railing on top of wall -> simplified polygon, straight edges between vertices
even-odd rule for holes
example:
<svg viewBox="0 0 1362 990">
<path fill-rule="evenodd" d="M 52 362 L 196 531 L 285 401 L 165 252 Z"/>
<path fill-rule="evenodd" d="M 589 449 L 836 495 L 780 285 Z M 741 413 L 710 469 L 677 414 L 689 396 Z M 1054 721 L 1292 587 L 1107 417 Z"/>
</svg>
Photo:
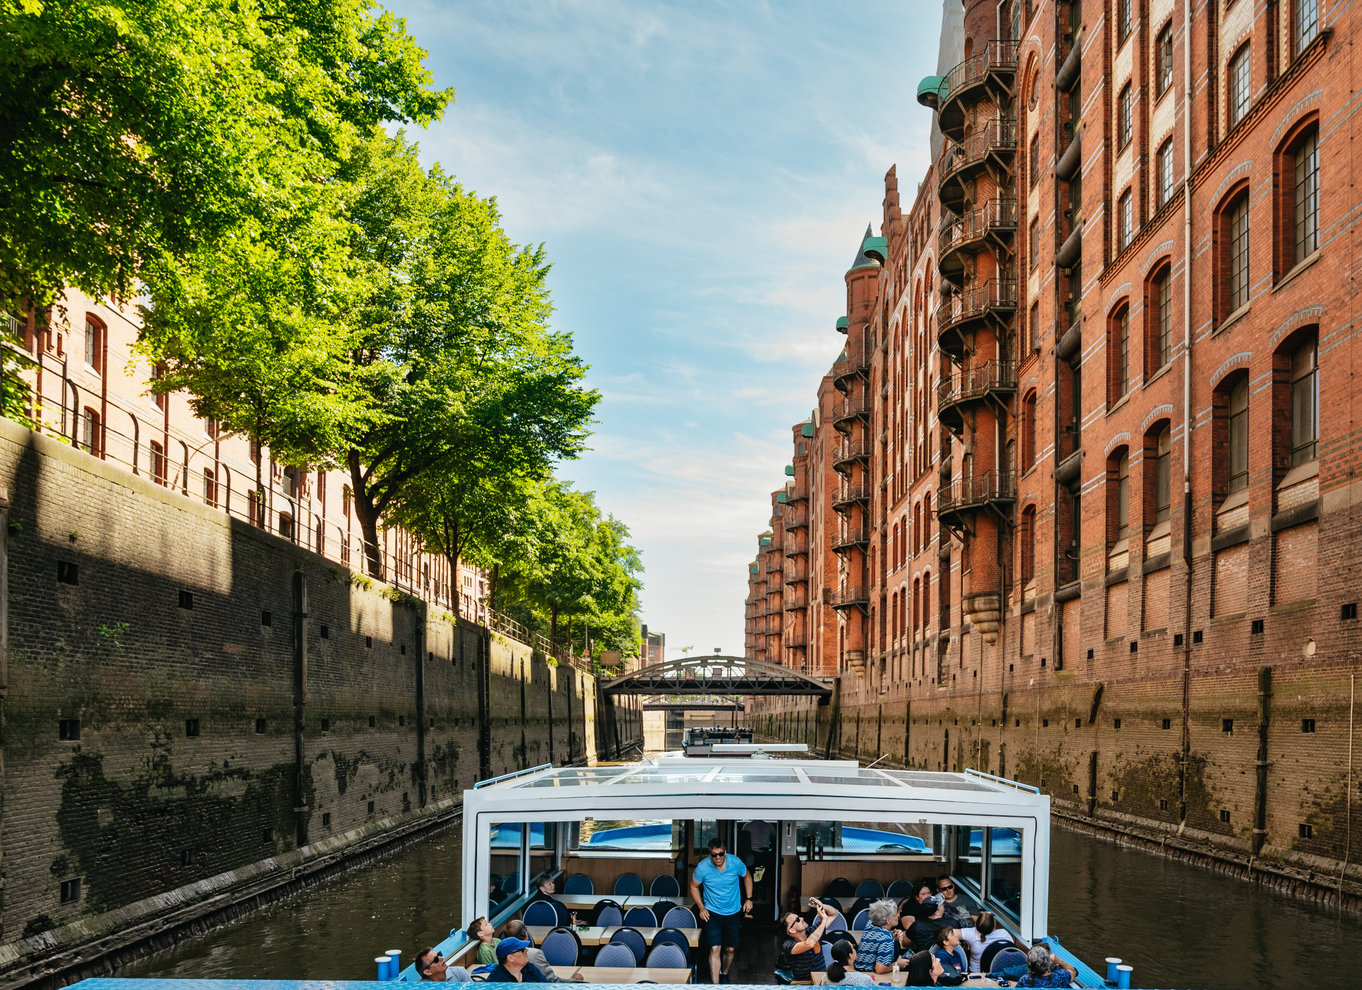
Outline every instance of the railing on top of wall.
<svg viewBox="0 0 1362 990">
<path fill-rule="evenodd" d="M 365 544 L 350 506 L 342 505 L 338 520 L 307 495 L 310 488 L 307 473 L 287 474 L 287 466 L 270 461 L 260 466 L 260 486 L 257 490 L 254 465 L 228 464 L 215 455 L 216 439 L 208 434 L 193 436 L 174 425 L 166 426 L 164 413 L 149 396 L 146 410 L 140 412 L 78 386 L 64 374 L 64 362 L 40 351 L 36 359 L 45 370 L 60 376 L 62 387 L 59 419 L 50 420 L 47 407 L 32 411 L 44 432 L 61 438 L 76 448 L 271 533 L 345 567 L 366 573 Z M 378 551 L 384 583 L 454 612 L 454 578 L 444 557 L 426 552 L 407 532 L 394 528 L 382 530 Z M 591 673 L 591 660 L 580 658 L 509 616 L 499 614 L 467 591 L 458 590 L 458 615 L 515 639 L 563 663 Z M 90 419 L 86 410 L 99 410 L 104 419 Z M 163 421 L 159 426 L 148 421 L 153 416 Z"/>
</svg>

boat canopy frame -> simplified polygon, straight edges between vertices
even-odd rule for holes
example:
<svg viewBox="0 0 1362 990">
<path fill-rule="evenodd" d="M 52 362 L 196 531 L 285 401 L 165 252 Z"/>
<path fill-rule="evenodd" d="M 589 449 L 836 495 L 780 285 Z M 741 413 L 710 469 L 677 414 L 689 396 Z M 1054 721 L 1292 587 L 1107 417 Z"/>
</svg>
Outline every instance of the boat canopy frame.
<svg viewBox="0 0 1362 990">
<path fill-rule="evenodd" d="M 731 820 L 873 822 L 1018 830 L 1021 855 L 1020 909 L 1017 916 L 1018 935 L 1029 941 L 1047 936 L 1050 798 L 1033 787 L 971 770 L 963 772 L 904 771 L 862 767 L 854 761 L 709 756 L 702 761 L 668 753 L 651 762 L 590 767 L 540 767 L 480 783 L 464 792 L 462 915 L 464 925 L 487 912 L 476 895 L 487 888 L 492 872 L 492 831 L 495 826 L 518 823 L 579 822 L 589 820 Z M 531 829 L 520 829 L 522 862 L 527 863 Z M 561 855 L 564 830 L 559 830 L 557 853 Z"/>
</svg>

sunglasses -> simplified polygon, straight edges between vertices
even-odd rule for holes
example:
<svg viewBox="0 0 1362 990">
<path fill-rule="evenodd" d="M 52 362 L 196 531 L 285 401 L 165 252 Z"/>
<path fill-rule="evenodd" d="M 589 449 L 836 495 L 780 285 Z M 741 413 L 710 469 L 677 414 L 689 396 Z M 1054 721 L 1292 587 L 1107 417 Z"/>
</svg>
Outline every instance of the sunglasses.
<svg viewBox="0 0 1362 990">
<path fill-rule="evenodd" d="M 726 852 L 715 852 L 710 854 L 710 858 L 716 860 L 723 860 L 726 856 Z"/>
<path fill-rule="evenodd" d="M 955 890 L 954 885 L 950 883 L 942 884 L 939 888 L 940 891 Z"/>
</svg>

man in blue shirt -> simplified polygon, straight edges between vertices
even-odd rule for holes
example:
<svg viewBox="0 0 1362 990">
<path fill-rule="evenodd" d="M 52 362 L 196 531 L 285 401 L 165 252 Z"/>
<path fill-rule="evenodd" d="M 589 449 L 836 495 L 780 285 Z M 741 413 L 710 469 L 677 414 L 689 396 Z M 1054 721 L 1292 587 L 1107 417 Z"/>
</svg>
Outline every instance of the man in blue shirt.
<svg viewBox="0 0 1362 990">
<path fill-rule="evenodd" d="M 752 909 L 753 882 L 744 862 L 727 854 L 725 844 L 716 837 L 709 842 L 709 856 L 693 870 L 690 886 L 690 894 L 698 909 L 699 918 L 704 927 L 704 939 L 710 950 L 711 983 L 729 983 L 728 976 L 739 941 L 741 916 Z M 745 892 L 745 898 L 739 896 L 740 885 Z"/>
</svg>

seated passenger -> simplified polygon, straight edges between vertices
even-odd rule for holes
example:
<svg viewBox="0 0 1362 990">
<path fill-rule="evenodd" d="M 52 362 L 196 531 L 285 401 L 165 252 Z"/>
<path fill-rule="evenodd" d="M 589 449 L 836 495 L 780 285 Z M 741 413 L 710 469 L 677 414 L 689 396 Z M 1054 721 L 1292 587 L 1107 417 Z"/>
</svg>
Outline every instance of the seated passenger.
<svg viewBox="0 0 1362 990">
<path fill-rule="evenodd" d="M 557 921 L 557 925 L 566 926 L 570 924 L 570 913 L 565 905 L 556 899 L 556 881 L 550 876 L 544 876 L 538 883 L 535 892 L 529 902 L 544 901 L 552 904 L 555 910 Z"/>
<path fill-rule="evenodd" d="M 1028 973 L 1017 981 L 1017 987 L 1061 988 L 1069 986 L 1077 975 L 1076 968 L 1052 954 L 1046 944 L 1032 946 L 1027 955 Z"/>
<path fill-rule="evenodd" d="M 935 986 L 943 971 L 941 960 L 931 952 L 925 950 L 914 953 L 908 961 L 906 985 L 915 987 L 924 986 Z"/>
<path fill-rule="evenodd" d="M 869 926 L 862 934 L 857 952 L 856 969 L 878 975 L 890 974 L 900 955 L 895 937 L 888 927 L 895 917 L 896 905 L 891 900 L 883 899 L 873 902 L 869 907 Z"/>
<path fill-rule="evenodd" d="M 415 967 L 422 981 L 445 982 L 470 982 L 470 975 L 464 966 L 448 966 L 441 952 L 431 947 L 418 955 Z"/>
<path fill-rule="evenodd" d="M 964 964 L 956 949 L 960 942 L 960 938 L 957 929 L 950 925 L 944 925 L 936 931 L 936 946 L 931 950 L 941 961 L 945 974 L 949 975 L 953 974 L 959 976 L 962 981 L 966 973 Z"/>
<path fill-rule="evenodd" d="M 814 962 L 821 954 L 821 938 L 831 920 L 836 917 L 836 910 L 810 897 L 810 905 L 817 912 L 818 920 L 812 930 L 802 915 L 791 911 L 783 917 L 786 935 L 783 944 L 783 951 L 792 975 L 792 982 L 800 984 L 811 983 Z"/>
<path fill-rule="evenodd" d="M 966 948 L 969 958 L 969 968 L 971 972 L 982 972 L 982 954 L 991 945 L 1001 942 L 1010 944 L 1012 940 L 1011 935 L 997 923 L 995 916 L 991 912 L 981 911 L 974 926 L 960 930 L 960 942 Z"/>
<path fill-rule="evenodd" d="M 526 940 L 510 937 L 501 939 L 497 948 L 498 965 L 486 976 L 486 982 L 497 983 L 546 982 L 542 972 L 529 961 L 528 950 L 533 946 Z"/>
<path fill-rule="evenodd" d="M 875 980 L 867 973 L 857 971 L 853 968 L 857 955 L 855 946 L 850 940 L 842 939 L 832 945 L 830 952 L 833 962 L 826 968 L 826 982 L 831 985 L 854 986 L 875 986 Z"/>
<path fill-rule="evenodd" d="M 912 951 L 929 951 L 935 944 L 935 936 L 938 929 L 948 923 L 944 918 L 944 906 L 938 895 L 932 894 L 933 886 L 929 881 L 924 881 L 918 885 L 913 906 L 916 917 L 909 932 Z"/>
<path fill-rule="evenodd" d="M 534 946 L 532 937 L 522 920 L 513 919 L 506 922 L 503 928 L 503 935 L 507 937 L 530 943 L 528 950 L 528 960 L 531 965 L 539 970 L 543 977 L 545 982 L 573 982 L 573 981 L 557 975 L 549 963 L 542 949 Z"/>
<path fill-rule="evenodd" d="M 491 965 L 496 963 L 496 951 L 497 941 L 494 926 L 484 917 L 480 917 L 466 929 L 470 939 L 479 941 L 480 945 L 477 950 L 476 961 L 478 965 Z"/>
<path fill-rule="evenodd" d="M 975 924 L 970 909 L 963 899 L 959 898 L 953 879 L 948 875 L 943 875 L 937 879 L 937 893 L 943 897 L 944 917 L 951 925 L 957 928 L 969 927 Z"/>
</svg>

